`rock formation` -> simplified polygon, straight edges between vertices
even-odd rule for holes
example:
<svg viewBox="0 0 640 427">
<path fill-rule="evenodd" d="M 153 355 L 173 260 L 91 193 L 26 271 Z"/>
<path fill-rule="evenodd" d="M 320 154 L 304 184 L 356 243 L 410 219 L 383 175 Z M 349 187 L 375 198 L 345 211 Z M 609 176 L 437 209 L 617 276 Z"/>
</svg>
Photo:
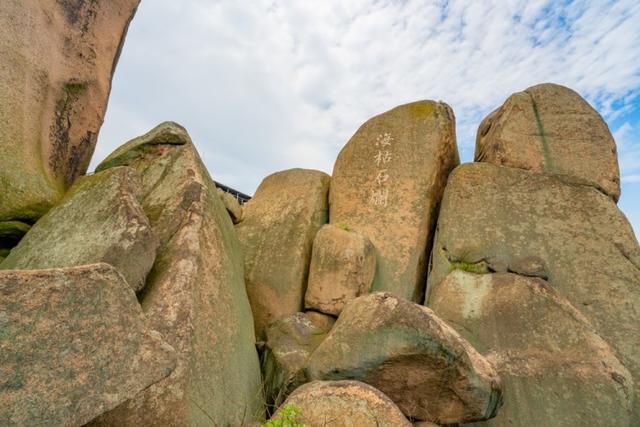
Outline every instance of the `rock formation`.
<svg viewBox="0 0 640 427">
<path fill-rule="evenodd" d="M 313 241 L 317 232 L 327 221 L 328 208 L 327 199 L 330 177 L 324 173 L 318 171 L 299 169 L 293 169 L 271 175 L 263 180 L 252 199 L 244 205 L 244 219 L 236 228 L 245 260 L 245 277 L 247 290 L 253 311 L 256 335 L 259 340 L 264 339 L 265 330 L 274 321 L 283 316 L 300 312 L 303 308 Z"/>
<path fill-rule="evenodd" d="M 333 225 L 327 224 L 319 230 L 314 240 L 305 303 L 306 308 L 333 315 L 339 315 L 346 303 L 361 295 L 369 293 L 376 270 L 376 262 L 374 248 L 369 239 L 356 232 Z"/>
<path fill-rule="evenodd" d="M 453 329 L 433 314 L 430 309 L 387 293 L 374 293 L 354 300 L 346 306 L 328 336 L 312 354 L 305 367 L 308 378 L 312 380 L 330 380 L 355 379 L 376 387 L 394 401 L 405 415 L 421 420 L 450 424 L 483 420 L 494 416 L 501 403 L 501 382 L 490 363 Z"/>
<path fill-rule="evenodd" d="M 109 410 L 172 372 L 176 362 L 176 352 L 163 341 L 157 332 L 149 329 L 143 314 L 130 287 L 113 267 L 105 264 L 96 264 L 79 267 L 29 271 L 0 271 L 0 426 L 50 425 L 82 425 L 105 411 Z"/>
<path fill-rule="evenodd" d="M 489 426 L 527 426 L 534 419 L 537 425 L 552 426 L 608 425 L 633 426 L 632 411 L 634 392 L 634 381 L 611 347 L 598 335 L 585 317 L 544 280 L 510 273 L 477 274 L 454 270 L 431 290 L 430 306 L 435 311 L 493 363 L 505 385 L 504 405 L 495 418 L 485 422 Z"/>
<path fill-rule="evenodd" d="M 445 104 L 431 101 L 422 101 L 397 107 L 371 119 L 361 126 L 340 153 L 334 167 L 330 195 L 330 222 L 335 225 L 342 224 L 368 237 L 376 247 L 377 269 L 373 289 L 379 291 L 389 291 L 403 298 L 418 302 L 422 300 L 426 277 L 426 270 L 432 233 L 437 217 L 437 210 L 449 173 L 459 162 L 455 133 L 454 117 L 451 108 Z"/>
<path fill-rule="evenodd" d="M 65 0 L 50 1 L 22 0 L 3 0 L 0 10 L 0 159 L 0 229 L 12 226 L 15 233 L 20 232 L 25 224 L 32 224 L 60 200 L 66 189 L 87 169 L 105 113 L 112 77 L 127 29 L 140 0 L 97 0 L 87 1 Z"/>
<path fill-rule="evenodd" d="M 146 277 L 154 262 L 158 241 L 140 204 L 141 190 L 140 174 L 128 167 L 119 167 L 82 178 L 72 186 L 61 202 L 38 221 L 11 252 L 7 259 L 0 265 L 0 269 L 38 269 L 75 266 L 100 262 L 105 262 L 117 268 L 134 290 L 139 291 L 144 287 Z"/>
<path fill-rule="evenodd" d="M 337 427 L 359 427 L 368 426 L 391 427 L 411 427 L 411 423 L 407 420 L 394 403 L 380 391 L 366 384 L 356 381 L 314 381 L 297 388 L 286 401 L 282 407 L 286 408 L 288 404 L 300 409 L 300 420 L 305 426 L 312 427 L 332 426 Z M 275 414 L 274 418 L 278 418 L 280 412 Z"/>
<path fill-rule="evenodd" d="M 186 131 L 176 123 L 163 123 L 148 133 L 125 144 L 99 166 L 99 171 L 121 166 L 131 167 L 142 175 L 143 189 L 143 207 L 160 242 L 158 255 L 141 297 L 141 304 L 151 327 L 159 332 L 179 352 L 176 370 L 168 378 L 155 384 L 97 420 L 94 425 L 122 426 L 157 425 L 230 425 L 262 418 L 264 409 L 258 358 L 254 345 L 252 316 L 243 281 L 242 255 L 232 224 L 223 204 Z"/>
</svg>

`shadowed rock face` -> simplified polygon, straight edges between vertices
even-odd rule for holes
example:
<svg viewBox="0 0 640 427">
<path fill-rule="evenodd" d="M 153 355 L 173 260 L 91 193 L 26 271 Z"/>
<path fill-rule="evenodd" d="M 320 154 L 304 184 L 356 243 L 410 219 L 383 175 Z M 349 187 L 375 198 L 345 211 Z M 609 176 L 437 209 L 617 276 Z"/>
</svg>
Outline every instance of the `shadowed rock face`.
<svg viewBox="0 0 640 427">
<path fill-rule="evenodd" d="M 159 331 L 178 352 L 177 367 L 171 375 L 95 421 L 94 425 L 119 426 L 136 426 L 235 425 L 263 418 L 264 412 L 259 363 L 253 330 L 252 316 L 244 284 L 242 257 L 233 226 L 215 187 L 186 131 L 176 123 L 162 124 L 148 133 L 129 142 L 109 156 L 97 169 L 106 170 L 123 165 L 137 170 L 142 176 L 143 208 L 160 243 L 157 257 L 140 298 L 143 310 L 151 327 Z"/>
<path fill-rule="evenodd" d="M 176 363 L 176 352 L 163 341 L 158 333 L 149 329 L 134 293 L 118 272 L 110 266 L 103 263 L 73 268 L 24 271 L 0 271 L 0 426 L 50 425 L 82 425 L 103 412 L 111 409 L 171 373 Z"/>
<path fill-rule="evenodd" d="M 595 331 L 584 316 L 555 290 L 549 283 L 538 278 L 526 277 L 508 273 L 476 274 L 455 270 L 431 290 L 430 307 L 493 363 L 505 384 L 504 405 L 495 417 L 482 425 L 491 426 L 530 426 L 533 419 L 537 425 L 577 426 L 594 425 L 634 426 L 632 412 L 634 397 L 634 382 L 629 372 L 619 360 L 614 351 Z"/>
<path fill-rule="evenodd" d="M 483 163 L 461 165 L 451 174 L 440 212 L 427 293 L 426 305 L 431 306 L 431 292 L 454 268 L 478 272 L 515 272 L 522 275 L 543 278 L 590 321 L 598 334 L 612 346 L 634 377 L 637 385 L 640 374 L 640 330 L 637 326 L 640 321 L 640 248 L 629 223 L 611 199 L 592 187 L 563 181 L 561 177 Z"/>
<path fill-rule="evenodd" d="M 450 107 L 443 103 L 431 101 L 422 101 L 397 107 L 371 119 L 361 126 L 340 153 L 334 167 L 330 195 L 330 223 L 336 225 L 342 224 L 368 237 L 376 248 L 377 268 L 373 290 L 391 292 L 403 298 L 419 302 L 423 298 L 430 243 L 437 216 L 437 210 L 449 173 L 459 162 L 456 144 L 454 116 Z"/>
<path fill-rule="evenodd" d="M 44 2 L 35 0 L 3 0 L 0 10 L 0 56 L 2 63 L 0 70 L 0 223 L 11 220 L 32 224 L 62 197 L 65 190 L 87 169 L 105 113 L 113 73 L 126 31 L 140 0 L 61 0 Z"/>
<path fill-rule="evenodd" d="M 109 263 L 120 272 L 136 292 L 144 287 L 146 277 L 154 262 L 158 241 L 140 204 L 142 192 L 140 175 L 133 169 L 126 167 L 119 167 L 82 178 L 75 183 L 61 202 L 37 222 L 0 265 L 0 269 L 35 269 L 68 267 L 100 262 Z"/>
<path fill-rule="evenodd" d="M 531 87 L 522 92 L 511 95 L 504 104 L 483 120 L 477 134 L 475 160 L 539 172 L 563 175 L 568 179 L 594 186 L 617 201 L 620 195 L 620 179 L 615 141 L 602 117 L 575 91 L 559 85 L 547 83 Z"/>
<path fill-rule="evenodd" d="M 287 405 L 294 405 L 298 408 L 300 413 L 299 420 L 309 427 L 321 427 L 325 426 L 342 427 L 360 427 L 367 426 L 390 427 L 411 427 L 412 425 L 393 402 L 388 397 L 378 390 L 364 383 L 356 381 L 315 381 L 297 388 L 285 402 L 283 408 Z M 276 420 L 282 413 L 282 409 L 272 417 Z"/>
<path fill-rule="evenodd" d="M 328 209 L 327 200 L 330 178 L 327 174 L 319 171 L 302 169 L 292 169 L 273 174 L 265 178 L 250 201 L 243 205 L 244 219 L 236 228 L 244 256 L 246 285 L 254 316 L 255 329 L 258 340 L 264 340 L 265 330 L 271 323 L 284 316 L 300 312 L 303 308 L 313 241 L 317 232 L 327 221 Z"/>
<path fill-rule="evenodd" d="M 501 403 L 501 381 L 492 366 L 463 338 L 429 309 L 387 293 L 376 293 L 357 298 L 347 305 L 329 334 L 307 361 L 305 371 L 309 380 L 330 380 L 355 379 L 374 386 L 392 399 L 407 417 L 445 424 L 478 421 L 494 417 Z"/>
</svg>

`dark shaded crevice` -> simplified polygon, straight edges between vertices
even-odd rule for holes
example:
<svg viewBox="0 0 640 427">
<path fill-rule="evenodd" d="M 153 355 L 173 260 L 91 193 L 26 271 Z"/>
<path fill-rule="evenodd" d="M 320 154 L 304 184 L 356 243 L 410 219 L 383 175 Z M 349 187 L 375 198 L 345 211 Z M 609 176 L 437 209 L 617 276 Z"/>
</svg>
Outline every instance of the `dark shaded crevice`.
<svg viewBox="0 0 640 427">
<path fill-rule="evenodd" d="M 555 166 L 554 164 L 550 147 L 544 127 L 540 115 L 538 107 L 533 97 L 529 92 L 524 92 L 529 95 L 536 120 L 538 135 L 542 144 L 542 149 L 545 160 L 545 172 L 552 173 L 555 171 Z"/>
</svg>

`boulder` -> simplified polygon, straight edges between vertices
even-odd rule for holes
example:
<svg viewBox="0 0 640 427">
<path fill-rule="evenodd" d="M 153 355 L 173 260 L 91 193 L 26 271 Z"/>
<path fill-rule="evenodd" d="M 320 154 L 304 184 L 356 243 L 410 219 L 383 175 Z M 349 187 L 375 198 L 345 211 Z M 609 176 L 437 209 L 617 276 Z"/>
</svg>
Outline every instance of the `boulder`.
<svg viewBox="0 0 640 427">
<path fill-rule="evenodd" d="M 362 427 L 367 426 L 390 427 L 411 427 L 411 424 L 394 403 L 385 395 L 377 389 L 359 381 L 314 381 L 298 388 L 292 393 L 278 412 L 274 415 L 273 419 L 278 419 L 286 409 L 288 405 L 292 405 L 299 410 L 298 421 L 309 427 L 321 427 L 325 426 L 342 427 Z"/>
<path fill-rule="evenodd" d="M 279 406 L 289 393 L 296 387 L 305 382 L 304 374 L 302 370 L 307 359 L 327 335 L 330 328 L 324 328 L 314 322 L 304 313 L 297 313 L 282 318 L 271 324 L 266 333 L 267 340 L 262 355 L 262 369 L 264 377 L 266 399 L 268 405 L 275 407 Z"/>
<path fill-rule="evenodd" d="M 0 271 L 0 426 L 83 425 L 101 413 L 112 408 L 171 373 L 176 363 L 176 352 L 154 331 L 149 329 L 134 293 L 119 273 L 111 266 L 103 263 L 70 268 L 26 271 Z"/>
<path fill-rule="evenodd" d="M 533 419 L 540 426 L 602 426 L 606 425 L 629 426 L 637 425 L 632 418 L 634 392 L 633 379 L 610 346 L 597 334 L 584 316 L 544 280 L 510 273 L 476 274 L 455 270 L 433 288 L 430 295 L 430 307 L 493 363 L 505 385 L 504 404 L 496 417 L 486 422 L 486 426 L 530 426 Z"/>
<path fill-rule="evenodd" d="M 310 320 L 314 325 L 321 329 L 326 331 L 330 331 L 336 321 L 336 317 L 322 313 L 311 310 L 307 310 L 305 313 L 306 318 Z"/>
<path fill-rule="evenodd" d="M 292 169 L 272 174 L 263 180 L 252 199 L 243 205 L 244 219 L 236 228 L 244 256 L 246 285 L 254 317 L 256 335 L 259 340 L 263 340 L 266 328 L 274 321 L 284 316 L 302 311 L 307 283 L 313 240 L 320 227 L 326 223 L 328 214 L 327 197 L 330 179 L 328 175 L 320 171 L 300 169 Z"/>
<path fill-rule="evenodd" d="M 143 190 L 143 207 L 160 242 L 158 256 L 141 295 L 141 304 L 151 326 L 162 333 L 165 338 L 178 352 L 177 369 L 166 379 L 154 385 L 96 421 L 94 425 L 121 426 L 157 425 L 168 426 L 201 425 L 233 425 L 264 418 L 264 408 L 258 355 L 255 346 L 251 311 L 244 286 L 242 256 L 232 223 L 198 154 L 186 131 L 176 123 L 164 123 L 148 133 L 125 144 L 97 168 L 103 170 L 123 165 L 136 169 L 142 174 Z"/>
<path fill-rule="evenodd" d="M 346 303 L 361 295 L 369 293 L 375 273 L 376 261 L 373 245 L 367 237 L 343 227 L 327 224 L 319 230 L 314 240 L 309 275 L 308 285 L 305 297 L 305 304 L 306 308 L 338 316 Z"/>
<path fill-rule="evenodd" d="M 475 160 L 538 172 L 564 175 L 568 179 L 593 186 L 617 201 L 620 195 L 620 178 L 615 141 L 602 117 L 575 91 L 559 85 L 548 83 L 534 86 L 510 96 L 505 103 L 482 121 L 477 134 Z"/>
<path fill-rule="evenodd" d="M 422 301 L 426 278 L 426 270 L 433 230 L 437 217 L 437 210 L 449 173 L 459 162 L 456 142 L 454 116 L 450 107 L 443 103 L 430 101 L 421 101 L 397 107 L 371 119 L 361 126 L 340 153 L 334 167 L 330 195 L 330 222 L 335 225 L 344 225 L 370 238 L 376 249 L 377 271 L 373 286 L 374 290 L 391 292 L 403 298 L 417 302 Z"/>
<path fill-rule="evenodd" d="M 490 363 L 453 329 L 426 307 L 401 299 L 391 294 L 378 292 L 357 298 L 347 305 L 329 334 L 307 361 L 305 369 L 308 378 L 312 380 L 329 380 L 352 379 L 361 381 L 376 387 L 394 401 L 406 416 L 416 419 L 445 424 L 479 421 L 494 417 L 502 401 L 501 381 Z"/>
<path fill-rule="evenodd" d="M 634 377 L 637 386 L 640 372 L 640 330 L 637 326 L 640 320 L 640 248 L 629 223 L 611 199 L 592 187 L 565 182 L 560 176 L 544 175 L 525 170 L 497 166 L 486 163 L 461 165 L 452 173 L 443 199 L 433 251 L 426 305 L 430 305 L 430 293 L 454 268 L 469 271 L 515 272 L 521 275 L 543 278 L 588 319 L 598 334 L 606 340 L 622 358 L 624 364 Z"/>
<path fill-rule="evenodd" d="M 230 193 L 226 192 L 221 189 L 218 189 L 218 193 L 226 209 L 234 224 L 237 224 L 242 221 L 243 217 L 243 211 L 242 206 L 239 202 L 237 198 Z"/>
<path fill-rule="evenodd" d="M 144 286 L 146 277 L 154 262 L 158 241 L 139 202 L 141 195 L 141 176 L 131 168 L 119 167 L 82 178 L 74 184 L 60 204 L 51 210 L 34 225 L 1 265 L 0 269 L 36 269 L 68 267 L 100 262 L 104 262 L 113 266 L 122 274 L 133 289 L 139 292 Z"/>
<path fill-rule="evenodd" d="M 34 0 L 3 0 L 0 10 L 0 56 L 2 63 L 0 70 L 0 222 L 15 221 L 32 224 L 61 199 L 65 191 L 88 167 L 104 117 L 113 74 L 127 29 L 140 0 L 95 0 L 91 1 L 63 0 L 45 2 Z"/>
</svg>

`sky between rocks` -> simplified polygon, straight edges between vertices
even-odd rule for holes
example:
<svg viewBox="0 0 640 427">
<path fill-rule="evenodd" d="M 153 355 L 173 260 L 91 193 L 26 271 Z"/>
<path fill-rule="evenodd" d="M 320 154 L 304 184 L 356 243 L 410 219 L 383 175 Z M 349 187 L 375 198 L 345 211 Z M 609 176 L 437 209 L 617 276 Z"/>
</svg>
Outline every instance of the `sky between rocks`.
<svg viewBox="0 0 640 427">
<path fill-rule="evenodd" d="M 453 107 L 456 116 L 458 143 L 462 161 L 472 161 L 476 130 L 481 120 L 512 93 L 541 82 L 555 82 L 578 90 L 605 118 L 618 144 L 623 190 L 620 205 L 640 236 L 640 4 L 637 0 L 605 1 L 579 1 L 497 0 L 493 1 L 359 0 L 286 1 L 258 0 L 243 2 L 232 0 L 144 0 L 132 22 L 114 79 L 110 102 L 91 168 L 118 146 L 165 120 L 176 120 L 188 129 L 214 179 L 251 195 L 267 174 L 293 167 L 315 168 L 331 173 L 335 157 L 349 138 L 366 119 L 402 103 L 423 99 L 443 100 Z"/>
</svg>

